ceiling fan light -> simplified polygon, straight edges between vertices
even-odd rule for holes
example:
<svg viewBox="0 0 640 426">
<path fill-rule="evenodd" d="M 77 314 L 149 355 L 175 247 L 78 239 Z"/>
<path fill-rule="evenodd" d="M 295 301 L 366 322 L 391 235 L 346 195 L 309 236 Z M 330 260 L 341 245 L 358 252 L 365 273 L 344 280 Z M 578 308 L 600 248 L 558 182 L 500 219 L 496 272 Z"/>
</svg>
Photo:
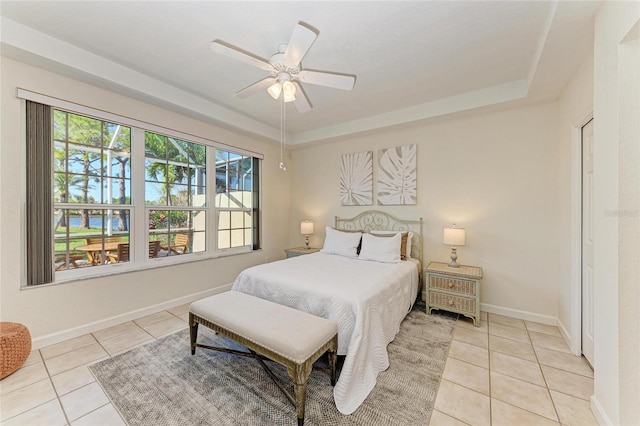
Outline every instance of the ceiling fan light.
<svg viewBox="0 0 640 426">
<path fill-rule="evenodd" d="M 283 95 L 284 101 L 285 103 L 292 102 L 296 100 L 295 93 L 294 94 L 288 93 L 284 93 Z"/>
<path fill-rule="evenodd" d="M 273 99 L 278 99 L 279 96 L 283 89 L 282 83 L 276 82 L 267 89 L 268 92 Z"/>
<path fill-rule="evenodd" d="M 282 85 L 282 89 L 283 91 L 285 96 L 294 97 L 295 97 L 296 89 L 295 85 L 290 81 L 285 81 Z"/>
</svg>

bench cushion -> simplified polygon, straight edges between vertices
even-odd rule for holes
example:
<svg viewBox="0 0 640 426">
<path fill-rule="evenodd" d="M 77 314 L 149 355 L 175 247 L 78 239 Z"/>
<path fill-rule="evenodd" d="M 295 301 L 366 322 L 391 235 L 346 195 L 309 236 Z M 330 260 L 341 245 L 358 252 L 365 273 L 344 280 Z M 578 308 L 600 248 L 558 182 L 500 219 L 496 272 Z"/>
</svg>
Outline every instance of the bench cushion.
<svg viewBox="0 0 640 426">
<path fill-rule="evenodd" d="M 323 345 L 337 334 L 337 325 L 332 321 L 303 312 L 289 307 L 236 291 L 228 291 L 193 302 L 190 306 L 190 312 L 202 318 L 229 330 L 296 363 L 303 363 Z"/>
</svg>

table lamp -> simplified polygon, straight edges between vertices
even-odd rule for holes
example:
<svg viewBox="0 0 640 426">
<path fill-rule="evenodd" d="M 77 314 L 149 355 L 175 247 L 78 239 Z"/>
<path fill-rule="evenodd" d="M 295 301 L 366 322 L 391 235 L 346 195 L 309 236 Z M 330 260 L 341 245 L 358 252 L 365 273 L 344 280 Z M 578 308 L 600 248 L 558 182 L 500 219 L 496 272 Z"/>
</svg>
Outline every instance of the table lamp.
<svg viewBox="0 0 640 426">
<path fill-rule="evenodd" d="M 450 228 L 444 228 L 443 233 L 443 244 L 451 246 L 451 262 L 448 263 L 448 266 L 452 268 L 458 268 L 459 266 L 456 262 L 457 258 L 457 254 L 456 250 L 458 246 L 465 246 L 465 228 L 455 228 L 455 224 Z"/>
<path fill-rule="evenodd" d="M 309 244 L 309 235 L 313 234 L 314 232 L 314 223 L 311 221 L 307 220 L 303 220 L 300 224 L 300 233 L 305 236 L 305 249 L 310 249 Z"/>
</svg>

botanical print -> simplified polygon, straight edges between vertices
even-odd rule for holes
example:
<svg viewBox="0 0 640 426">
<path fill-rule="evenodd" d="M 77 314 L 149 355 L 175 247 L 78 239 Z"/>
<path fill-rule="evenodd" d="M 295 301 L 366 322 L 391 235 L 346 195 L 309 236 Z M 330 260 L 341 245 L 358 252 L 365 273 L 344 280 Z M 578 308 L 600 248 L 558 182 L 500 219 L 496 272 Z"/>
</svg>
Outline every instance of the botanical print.
<svg viewBox="0 0 640 426">
<path fill-rule="evenodd" d="M 341 205 L 346 206 L 369 205 L 373 205 L 373 155 L 372 151 L 352 154 L 346 154 L 341 156 L 340 186 L 340 193 Z"/>
<path fill-rule="evenodd" d="M 378 205 L 413 205 L 417 204 L 416 197 L 417 188 L 416 149 L 416 145 L 406 145 L 397 147 L 379 150 L 379 170 L 377 192 Z"/>
</svg>

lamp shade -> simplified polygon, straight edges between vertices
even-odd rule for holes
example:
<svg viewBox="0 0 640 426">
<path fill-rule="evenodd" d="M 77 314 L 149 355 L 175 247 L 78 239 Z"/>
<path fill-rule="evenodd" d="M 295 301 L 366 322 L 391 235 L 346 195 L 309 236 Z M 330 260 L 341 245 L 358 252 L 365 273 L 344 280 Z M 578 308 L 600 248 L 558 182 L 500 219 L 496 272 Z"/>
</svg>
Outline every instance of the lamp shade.
<svg viewBox="0 0 640 426">
<path fill-rule="evenodd" d="M 284 102 L 290 102 L 295 101 L 296 88 L 294 84 L 290 81 L 285 81 L 282 85 L 282 89 L 284 98 Z"/>
<path fill-rule="evenodd" d="M 443 244 L 453 246 L 465 246 L 465 228 L 444 228 L 443 233 Z"/>
<path fill-rule="evenodd" d="M 267 89 L 268 93 L 274 98 L 272 99 L 278 99 L 278 97 L 279 97 L 283 87 L 282 87 L 281 83 L 277 82 L 276 82 Z"/>
<path fill-rule="evenodd" d="M 314 225 L 313 221 L 305 220 L 300 222 L 300 233 L 303 235 L 310 235 L 314 233 Z"/>
</svg>

